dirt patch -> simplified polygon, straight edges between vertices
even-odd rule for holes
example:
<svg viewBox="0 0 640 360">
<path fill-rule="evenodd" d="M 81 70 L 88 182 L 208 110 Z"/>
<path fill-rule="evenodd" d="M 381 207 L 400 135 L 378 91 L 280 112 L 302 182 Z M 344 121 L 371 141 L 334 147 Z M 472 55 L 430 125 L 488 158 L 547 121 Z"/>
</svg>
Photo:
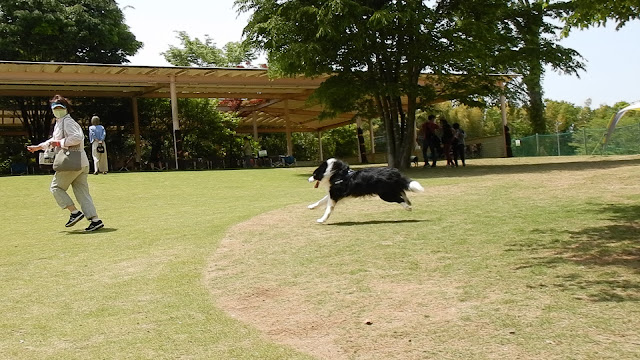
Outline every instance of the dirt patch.
<svg viewBox="0 0 640 360">
<path fill-rule="evenodd" d="M 459 295 L 455 289 L 425 278 L 418 285 L 414 282 L 399 283 L 387 277 L 398 270 L 385 268 L 375 259 L 362 259 L 368 254 L 361 254 L 361 262 L 344 258 L 344 249 L 336 249 L 334 257 L 331 249 L 339 246 L 336 241 L 348 246 L 339 236 L 341 227 L 314 224 L 319 211 L 310 211 L 298 205 L 258 216 L 231 229 L 212 258 L 206 280 L 219 306 L 232 316 L 259 329 L 270 338 L 322 359 L 369 359 L 392 358 L 415 359 L 424 358 L 424 349 L 428 347 L 429 335 L 422 332 L 427 328 L 447 323 L 459 317 L 464 309 L 452 304 L 452 299 Z M 392 211 L 401 214 L 412 214 L 392 205 L 381 203 L 379 199 L 362 199 L 357 201 L 340 203 L 342 212 L 368 211 L 372 224 L 388 225 L 383 219 L 386 212 Z M 385 239 L 376 246 L 391 247 L 397 244 L 397 240 Z"/>
</svg>

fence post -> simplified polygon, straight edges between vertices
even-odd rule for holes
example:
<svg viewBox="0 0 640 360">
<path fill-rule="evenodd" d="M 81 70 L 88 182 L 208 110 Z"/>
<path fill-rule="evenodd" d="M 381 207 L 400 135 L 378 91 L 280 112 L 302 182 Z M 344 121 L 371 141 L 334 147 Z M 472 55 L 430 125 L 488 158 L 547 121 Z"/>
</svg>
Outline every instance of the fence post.
<svg viewBox="0 0 640 360">
<path fill-rule="evenodd" d="M 562 155 L 561 154 L 560 147 L 560 143 L 559 132 L 556 132 L 557 140 L 558 152 L 558 156 Z"/>
<path fill-rule="evenodd" d="M 539 137 L 538 133 L 535 134 L 536 144 L 536 156 L 539 156 Z"/>
<path fill-rule="evenodd" d="M 585 155 L 588 155 L 587 147 L 587 143 L 586 128 L 583 128 L 584 147 L 585 151 Z"/>
</svg>

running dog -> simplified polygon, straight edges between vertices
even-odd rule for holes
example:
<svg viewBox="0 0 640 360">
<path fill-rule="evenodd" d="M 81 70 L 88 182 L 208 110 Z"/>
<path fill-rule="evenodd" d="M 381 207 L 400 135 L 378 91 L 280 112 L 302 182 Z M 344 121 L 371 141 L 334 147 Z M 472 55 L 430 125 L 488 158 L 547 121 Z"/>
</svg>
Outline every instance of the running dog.
<svg viewBox="0 0 640 360">
<path fill-rule="evenodd" d="M 411 203 L 406 195 L 405 191 L 421 192 L 425 190 L 417 181 L 413 181 L 404 176 L 396 168 L 366 168 L 359 170 L 353 170 L 344 162 L 335 158 L 331 158 L 322 163 L 308 180 L 310 182 L 316 181 L 315 188 L 321 185 L 327 189 L 328 194 L 319 201 L 308 206 L 309 209 L 313 209 L 326 202 L 327 206 L 323 216 L 316 221 L 323 224 L 328 218 L 339 200 L 348 197 L 358 197 L 372 195 L 378 195 L 383 201 L 399 203 L 406 210 L 411 211 Z"/>
</svg>

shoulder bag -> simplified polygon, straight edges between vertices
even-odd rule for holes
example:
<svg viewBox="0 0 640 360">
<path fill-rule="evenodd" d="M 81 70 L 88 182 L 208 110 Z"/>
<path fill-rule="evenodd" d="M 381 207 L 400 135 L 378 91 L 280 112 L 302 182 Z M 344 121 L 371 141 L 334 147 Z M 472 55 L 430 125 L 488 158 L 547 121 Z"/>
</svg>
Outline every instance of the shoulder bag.
<svg viewBox="0 0 640 360">
<path fill-rule="evenodd" d="M 61 171 L 78 171 L 82 169 L 81 158 L 81 152 L 82 150 L 81 145 L 76 145 L 68 148 L 59 150 L 56 155 L 53 164 L 53 168 L 56 172 Z M 65 128 L 65 124 L 66 120 L 63 120 L 63 132 L 66 139 L 67 135 Z"/>
</svg>

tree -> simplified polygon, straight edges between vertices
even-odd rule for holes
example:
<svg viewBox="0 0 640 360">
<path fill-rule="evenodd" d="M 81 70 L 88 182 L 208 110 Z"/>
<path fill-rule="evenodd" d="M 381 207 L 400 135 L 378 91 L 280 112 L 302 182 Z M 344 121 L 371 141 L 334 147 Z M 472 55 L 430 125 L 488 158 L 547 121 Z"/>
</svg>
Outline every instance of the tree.
<svg viewBox="0 0 640 360">
<path fill-rule="evenodd" d="M 182 149 L 185 153 L 185 160 L 201 158 L 211 160 L 221 160 L 234 149 L 239 153 L 241 148 L 242 143 L 240 139 L 234 136 L 238 121 L 237 117 L 230 113 L 224 113 L 216 110 L 217 104 L 217 100 L 207 99 L 179 99 L 179 110 L 182 121 L 181 125 L 183 133 L 183 144 Z"/>
<path fill-rule="evenodd" d="M 166 60 L 173 65 L 178 66 L 201 66 L 199 67 L 214 66 L 228 67 L 238 65 L 244 62 L 251 62 L 257 58 L 255 52 L 247 42 L 230 42 L 225 45 L 223 49 L 219 49 L 210 37 L 206 34 L 204 41 L 197 38 L 192 39 L 185 31 L 177 31 L 177 38 L 181 41 L 182 49 L 171 45 L 168 51 L 162 53 Z"/>
<path fill-rule="evenodd" d="M 271 74 L 278 76 L 294 76 L 302 74 L 310 77 L 326 74 L 332 74 L 316 91 L 315 98 L 325 105 L 327 117 L 341 112 L 356 111 L 372 107 L 383 121 L 386 134 L 389 166 L 406 169 L 414 146 L 416 110 L 441 99 L 456 99 L 464 103 L 477 103 L 480 95 L 488 95 L 497 93 L 496 79 L 487 75 L 500 68 L 510 42 L 506 39 L 512 32 L 501 19 L 505 10 L 500 0 L 478 1 L 441 1 L 437 3 L 420 1 L 391 1 L 295 0 L 287 1 L 265 0 L 236 0 L 240 12 L 252 13 L 244 34 L 256 47 L 267 52 Z M 423 82 L 420 75 L 425 72 L 430 74 L 432 81 Z"/>
<path fill-rule="evenodd" d="M 113 63 L 118 64 L 128 62 L 127 57 L 136 53 L 142 46 L 124 22 L 123 13 L 114 0 L 62 0 L 54 1 L 32 0 L 14 1 L 0 0 L 0 58 L 4 60 L 17 61 L 24 61 L 96 63 Z M 14 98 L 13 102 L 22 115 L 24 125 L 32 142 L 39 142 L 47 138 L 50 132 L 52 115 L 43 98 Z"/>
<path fill-rule="evenodd" d="M 521 0 L 514 0 L 511 5 L 514 10 L 520 14 L 513 17 L 513 24 L 520 35 L 523 47 L 516 52 L 519 64 L 514 70 L 523 74 L 523 83 L 528 99 L 527 109 L 529 113 L 533 131 L 537 133 L 547 133 L 547 128 L 544 113 L 543 93 L 541 83 L 544 72 L 543 65 L 551 65 L 554 70 L 577 75 L 580 70 L 584 70 L 584 65 L 581 61 L 581 56 L 574 50 L 560 46 L 557 42 L 560 34 L 567 35 L 572 27 L 584 28 L 594 25 L 605 25 L 608 18 L 618 21 L 618 29 L 629 21 L 640 17 L 640 3 L 636 0 Z M 556 25 L 560 19 L 566 23 L 564 29 Z"/>
<path fill-rule="evenodd" d="M 565 34 L 568 33 L 571 27 L 575 27 L 583 29 L 594 25 L 601 26 L 606 25 L 607 20 L 611 19 L 618 22 L 617 29 L 621 28 L 629 21 L 640 18 L 640 2 L 637 0 L 572 0 L 572 7 L 573 11 L 568 15 L 564 17 L 565 25 Z"/>
<path fill-rule="evenodd" d="M 544 113 L 545 108 L 543 96 L 542 81 L 544 74 L 544 65 L 549 65 L 555 70 L 577 75 L 579 71 L 584 69 L 584 64 L 580 61 L 581 57 L 579 53 L 572 49 L 563 47 L 557 43 L 561 27 L 555 25 L 555 21 L 560 18 L 570 10 L 567 2 L 563 1 L 556 2 L 548 0 L 512 0 L 508 5 L 511 9 L 511 13 L 507 18 L 513 28 L 518 39 L 511 51 L 512 61 L 508 70 L 522 74 L 522 89 L 526 94 L 527 111 L 529 115 L 532 130 L 536 133 L 547 133 L 547 128 Z"/>
</svg>

